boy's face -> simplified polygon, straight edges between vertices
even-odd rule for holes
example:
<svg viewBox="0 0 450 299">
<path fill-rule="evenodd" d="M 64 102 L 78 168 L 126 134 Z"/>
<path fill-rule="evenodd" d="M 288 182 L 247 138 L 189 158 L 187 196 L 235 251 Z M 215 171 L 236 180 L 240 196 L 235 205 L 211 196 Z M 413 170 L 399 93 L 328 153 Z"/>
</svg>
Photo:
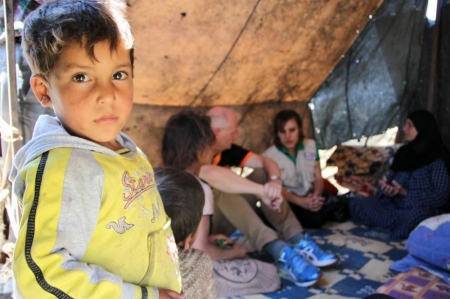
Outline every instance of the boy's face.
<svg viewBox="0 0 450 299">
<path fill-rule="evenodd" d="M 42 105 L 52 107 L 56 115 L 70 134 L 87 139 L 114 150 L 122 148 L 115 139 L 126 123 L 132 108 L 133 90 L 132 67 L 130 60 L 129 50 L 125 49 L 121 42 L 116 50 L 111 52 L 109 42 L 104 41 L 96 44 L 93 51 L 97 60 L 93 60 L 87 55 L 84 45 L 73 44 L 66 47 L 63 51 L 60 59 L 50 73 L 47 81 L 41 77 L 46 88 L 48 100 L 41 101 Z M 33 88 L 37 97 L 42 96 L 37 94 L 35 88 Z"/>
</svg>

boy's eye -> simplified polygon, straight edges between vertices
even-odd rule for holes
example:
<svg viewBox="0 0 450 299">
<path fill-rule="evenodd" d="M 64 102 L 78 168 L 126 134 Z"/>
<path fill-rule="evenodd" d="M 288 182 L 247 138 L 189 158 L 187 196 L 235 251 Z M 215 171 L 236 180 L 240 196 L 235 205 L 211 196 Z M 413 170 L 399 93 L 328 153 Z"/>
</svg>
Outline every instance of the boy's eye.
<svg viewBox="0 0 450 299">
<path fill-rule="evenodd" d="M 72 79 L 77 82 L 86 82 L 90 80 L 89 76 L 88 76 L 85 74 L 76 74 Z"/>
<path fill-rule="evenodd" d="M 122 71 L 115 73 L 111 77 L 115 80 L 122 80 L 128 77 L 128 74 L 126 72 Z"/>
</svg>

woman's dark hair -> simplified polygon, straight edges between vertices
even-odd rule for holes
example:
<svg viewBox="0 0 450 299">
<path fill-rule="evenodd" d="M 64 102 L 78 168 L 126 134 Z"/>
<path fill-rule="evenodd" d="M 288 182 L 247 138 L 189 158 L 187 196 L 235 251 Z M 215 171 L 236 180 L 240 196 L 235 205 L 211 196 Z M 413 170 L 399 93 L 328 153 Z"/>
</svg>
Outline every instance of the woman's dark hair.
<svg viewBox="0 0 450 299">
<path fill-rule="evenodd" d="M 302 120 L 300 116 L 296 111 L 292 110 L 280 110 L 276 115 L 273 122 L 273 126 L 274 142 L 277 148 L 282 148 L 283 146 L 278 136 L 278 132 L 282 132 L 284 129 L 285 124 L 291 119 L 294 119 L 297 124 L 299 128 L 299 142 L 302 142 L 304 138 L 302 127 Z"/>
<path fill-rule="evenodd" d="M 202 187 L 199 181 L 191 174 L 182 170 L 171 168 L 156 168 L 154 172 L 156 184 L 167 215 L 171 218 L 171 226 L 176 243 L 183 242 L 190 234 L 195 234 L 202 216 L 205 199 L 205 195 Z"/>
<path fill-rule="evenodd" d="M 192 111 L 184 110 L 177 114 L 171 116 L 166 125 L 163 137 L 162 146 L 162 158 L 164 166 L 184 170 L 199 160 L 197 155 L 208 147 L 213 145 L 215 141 L 215 135 L 211 128 L 211 121 L 209 117 Z"/>
</svg>

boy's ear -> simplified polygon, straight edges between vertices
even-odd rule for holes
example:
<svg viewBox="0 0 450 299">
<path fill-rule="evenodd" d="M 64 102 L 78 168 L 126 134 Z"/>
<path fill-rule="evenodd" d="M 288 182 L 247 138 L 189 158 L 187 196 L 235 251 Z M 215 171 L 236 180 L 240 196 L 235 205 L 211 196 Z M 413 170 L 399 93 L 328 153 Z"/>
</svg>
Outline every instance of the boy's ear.
<svg viewBox="0 0 450 299">
<path fill-rule="evenodd" d="M 190 245 L 190 243 L 185 241 L 183 247 L 183 251 L 185 251 L 189 249 Z"/>
<path fill-rule="evenodd" d="M 176 245 L 184 251 L 188 249 L 189 247 L 189 243 L 187 243 L 184 241 L 179 241 L 181 242 L 177 243 L 178 244 Z"/>
<path fill-rule="evenodd" d="M 52 105 L 50 97 L 48 91 L 48 83 L 45 78 L 39 75 L 33 75 L 30 80 L 30 84 L 34 94 L 43 107 L 51 107 Z"/>
<path fill-rule="evenodd" d="M 185 251 L 188 250 L 194 241 L 195 239 L 195 235 L 193 234 L 191 234 L 182 242 L 179 243 L 183 243 L 185 244 L 180 244 L 180 247 L 182 247 L 184 252 Z"/>
</svg>

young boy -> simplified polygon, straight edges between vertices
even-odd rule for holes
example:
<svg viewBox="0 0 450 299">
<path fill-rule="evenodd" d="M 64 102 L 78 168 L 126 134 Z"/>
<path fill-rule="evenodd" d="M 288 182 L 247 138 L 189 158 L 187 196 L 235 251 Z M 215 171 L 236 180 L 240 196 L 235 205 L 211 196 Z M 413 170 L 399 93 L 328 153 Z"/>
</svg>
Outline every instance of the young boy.
<svg viewBox="0 0 450 299">
<path fill-rule="evenodd" d="M 22 218 L 14 255 L 15 298 L 158 298 L 182 298 L 177 249 L 170 226 L 170 220 L 165 211 L 155 184 L 152 166 L 130 138 L 121 132 L 131 112 L 133 92 L 133 39 L 128 23 L 124 17 L 125 4 L 117 0 L 102 1 L 90 0 L 61 0 L 46 3 L 30 14 L 24 23 L 23 36 L 24 55 L 33 73 L 30 83 L 36 97 L 44 107 L 52 107 L 57 117 L 41 116 L 36 125 L 32 140 L 19 151 L 14 160 L 14 167 L 10 176 L 14 184 L 14 193 L 22 204 Z"/>
<path fill-rule="evenodd" d="M 185 171 L 172 168 L 159 168 L 155 170 L 155 178 L 166 212 L 172 220 L 171 225 L 177 245 L 179 245 L 180 269 L 183 285 L 183 292 L 186 298 L 201 298 L 205 299 L 209 298 L 213 299 L 217 298 L 213 275 L 213 268 L 211 259 L 205 252 L 189 248 L 195 239 L 196 232 L 202 216 L 203 207 L 205 202 L 205 197 L 203 189 L 199 181 L 191 174 Z"/>
</svg>

